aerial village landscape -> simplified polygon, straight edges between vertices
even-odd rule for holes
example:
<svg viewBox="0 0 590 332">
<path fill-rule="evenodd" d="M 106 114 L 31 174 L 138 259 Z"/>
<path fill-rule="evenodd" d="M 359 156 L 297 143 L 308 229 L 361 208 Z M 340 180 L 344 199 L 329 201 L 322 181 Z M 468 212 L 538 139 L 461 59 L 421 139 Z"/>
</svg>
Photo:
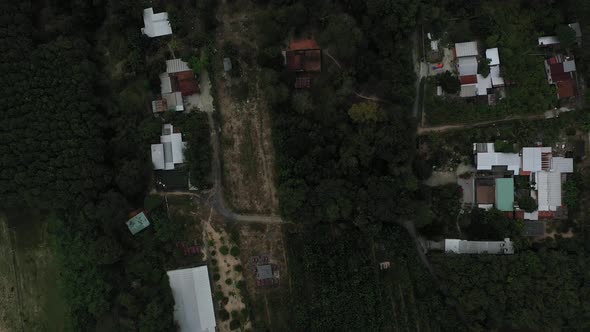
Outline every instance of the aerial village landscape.
<svg viewBox="0 0 590 332">
<path fill-rule="evenodd" d="M 584 226 L 590 209 L 590 112 L 587 107 L 586 81 L 590 76 L 590 5 L 581 0 L 545 1 L 510 0 L 503 6 L 491 1 L 450 3 L 377 0 L 312 2 L 263 0 L 205 1 L 133 1 L 127 4 L 106 0 L 90 4 L 6 4 L 2 18 L 6 43 L 17 45 L 19 54 L 31 53 L 24 61 L 10 51 L 5 56 L 10 78 L 34 75 L 31 97 L 15 98 L 7 84 L 3 120 L 14 133 L 3 133 L 6 170 L 0 173 L 5 198 L 0 213 L 0 271 L 0 331 L 212 331 L 590 330 L 589 228 Z"/>
</svg>

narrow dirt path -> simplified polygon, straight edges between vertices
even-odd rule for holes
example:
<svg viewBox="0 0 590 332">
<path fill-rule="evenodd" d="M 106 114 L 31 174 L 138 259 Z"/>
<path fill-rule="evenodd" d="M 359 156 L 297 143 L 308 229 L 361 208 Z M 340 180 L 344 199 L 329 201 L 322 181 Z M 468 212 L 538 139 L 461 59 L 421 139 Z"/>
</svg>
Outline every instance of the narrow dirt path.
<svg viewBox="0 0 590 332">
<path fill-rule="evenodd" d="M 521 116 L 510 116 L 502 119 L 485 121 L 467 124 L 447 125 L 427 127 L 419 127 L 416 134 L 421 135 L 433 132 L 446 132 L 456 130 L 464 129 L 468 129 L 495 124 L 519 120 L 527 120 L 544 119 L 546 114 L 533 114 L 535 115 Z"/>
</svg>

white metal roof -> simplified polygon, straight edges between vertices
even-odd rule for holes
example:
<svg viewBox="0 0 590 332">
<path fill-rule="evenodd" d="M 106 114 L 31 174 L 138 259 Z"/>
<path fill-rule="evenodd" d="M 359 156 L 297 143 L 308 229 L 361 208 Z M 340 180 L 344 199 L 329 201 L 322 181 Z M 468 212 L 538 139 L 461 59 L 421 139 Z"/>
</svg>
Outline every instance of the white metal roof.
<svg viewBox="0 0 590 332">
<path fill-rule="evenodd" d="M 228 72 L 229 71 L 232 69 L 232 63 L 230 58 L 228 57 L 224 57 L 223 60 L 224 71 Z"/>
<path fill-rule="evenodd" d="M 514 254 L 513 244 L 508 237 L 503 241 L 471 241 L 455 239 L 445 239 L 445 252 L 449 253 L 464 254 Z"/>
<path fill-rule="evenodd" d="M 504 86 L 504 79 L 501 77 L 500 66 L 498 65 L 494 66 L 490 66 L 490 73 L 492 84 L 495 87 Z"/>
<path fill-rule="evenodd" d="M 432 51 L 438 51 L 439 45 L 439 40 L 431 40 L 430 42 L 430 46 Z"/>
<path fill-rule="evenodd" d="M 165 12 L 154 14 L 153 8 L 147 8 L 143 10 L 144 28 L 141 29 L 142 33 L 150 37 L 157 37 L 167 35 L 172 35 L 172 30 L 170 24 L 168 20 L 168 14 Z"/>
<path fill-rule="evenodd" d="M 477 74 L 477 95 L 487 95 L 488 93 L 488 89 L 492 88 L 492 79 L 491 75 L 486 76 L 488 77 L 483 77 L 483 75 L 479 74 Z"/>
<path fill-rule="evenodd" d="M 174 164 L 179 164 L 184 162 L 184 150 L 180 133 L 174 133 L 170 135 L 165 135 L 161 136 L 161 141 L 164 145 L 164 158 L 167 163 L 170 163 L 166 169 L 174 169 Z"/>
<path fill-rule="evenodd" d="M 171 124 L 164 124 L 162 127 L 162 135 L 169 135 L 173 133 L 173 125 Z"/>
<path fill-rule="evenodd" d="M 442 86 L 437 86 L 437 91 L 436 89 L 437 93 L 436 91 L 437 96 L 441 96 L 443 95 L 443 91 Z"/>
<path fill-rule="evenodd" d="M 507 166 L 507 169 L 514 172 L 515 176 L 519 174 L 521 160 L 519 155 L 515 153 L 506 153 L 489 152 L 485 153 L 477 153 L 477 170 L 491 170 L 493 166 Z"/>
<path fill-rule="evenodd" d="M 486 58 L 489 59 L 490 59 L 490 61 L 489 65 L 492 66 L 498 65 L 500 64 L 500 60 L 498 50 L 498 48 L 492 48 L 490 49 L 486 49 Z"/>
<path fill-rule="evenodd" d="M 167 93 L 172 93 L 172 86 L 170 78 L 168 74 L 169 73 L 162 73 L 161 75 L 160 73 L 161 90 L 161 94 L 163 95 Z"/>
<path fill-rule="evenodd" d="M 460 96 L 461 97 L 473 97 L 477 95 L 477 84 L 469 84 L 467 85 L 461 85 Z"/>
<path fill-rule="evenodd" d="M 175 270 L 167 272 L 175 303 L 174 308 L 174 319 L 178 324 L 180 332 L 215 332 L 216 325 L 211 288 L 209 278 L 207 266 L 201 266 L 194 268 Z"/>
<path fill-rule="evenodd" d="M 574 22 L 576 23 L 571 23 L 567 25 L 574 30 L 577 38 L 578 38 L 582 37 L 582 33 L 580 25 L 578 22 Z"/>
<path fill-rule="evenodd" d="M 530 213 L 528 212 L 524 212 L 524 219 L 527 220 L 538 220 L 538 211 L 535 211 Z"/>
<path fill-rule="evenodd" d="M 542 170 L 542 148 L 538 147 L 526 147 L 522 149 L 522 167 L 523 171 L 527 171 L 536 172 Z"/>
<path fill-rule="evenodd" d="M 537 173 L 536 183 L 537 187 L 538 207 L 538 211 L 556 211 L 558 207 L 562 205 L 561 184 L 561 173 L 541 171 Z"/>
<path fill-rule="evenodd" d="M 170 170 L 175 169 L 175 164 L 180 164 L 185 162 L 184 156 L 184 152 L 186 148 L 186 143 L 182 141 L 182 137 L 181 133 L 174 133 L 172 124 L 164 124 L 162 128 L 162 134 L 160 137 L 160 144 L 151 144 L 152 160 L 155 170 Z"/>
<path fill-rule="evenodd" d="M 563 62 L 564 73 L 565 72 L 572 72 L 576 71 L 576 67 L 575 62 L 574 60 L 567 60 Z"/>
<path fill-rule="evenodd" d="M 456 55 L 459 59 L 459 57 L 472 56 L 477 56 L 478 54 L 477 43 L 476 41 L 472 41 L 470 42 L 456 43 L 455 45 L 455 49 Z"/>
<path fill-rule="evenodd" d="M 160 170 L 165 169 L 163 144 L 152 144 L 151 147 L 151 156 L 153 165 L 155 170 Z"/>
<path fill-rule="evenodd" d="M 557 37 L 558 36 L 544 36 L 538 38 L 538 45 L 541 46 L 545 46 L 558 44 L 560 43 Z"/>
<path fill-rule="evenodd" d="M 571 158 L 557 157 L 553 157 L 552 160 L 552 164 L 551 168 L 553 172 L 564 173 L 573 173 L 573 159 Z"/>
<path fill-rule="evenodd" d="M 162 97 L 166 100 L 168 108 L 176 111 L 180 111 L 184 110 L 183 100 L 181 92 L 175 92 L 171 93 L 163 94 Z"/>
<path fill-rule="evenodd" d="M 166 72 L 169 73 L 175 73 L 187 71 L 192 71 L 189 67 L 187 62 L 185 62 L 180 59 L 172 59 L 170 60 L 166 60 Z"/>
<path fill-rule="evenodd" d="M 459 75 L 462 76 L 466 76 L 475 75 L 477 74 L 478 64 L 477 60 L 475 56 L 469 56 L 465 57 L 462 57 L 458 59 L 458 67 Z"/>
</svg>

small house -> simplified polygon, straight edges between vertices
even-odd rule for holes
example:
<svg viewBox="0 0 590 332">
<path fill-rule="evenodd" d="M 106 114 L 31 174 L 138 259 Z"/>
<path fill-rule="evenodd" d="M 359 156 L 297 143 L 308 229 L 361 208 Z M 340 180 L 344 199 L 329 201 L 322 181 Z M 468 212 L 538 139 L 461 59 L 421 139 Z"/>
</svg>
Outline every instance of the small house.
<svg viewBox="0 0 590 332">
<path fill-rule="evenodd" d="M 140 210 L 136 210 L 138 211 L 135 211 L 130 214 L 130 218 L 126 223 L 127 226 L 130 232 L 134 235 L 138 233 L 149 226 L 150 224 L 144 212 Z"/>
<path fill-rule="evenodd" d="M 311 85 L 312 73 L 316 73 L 321 72 L 322 60 L 322 52 L 315 40 L 311 39 L 307 39 L 303 40 L 292 40 L 288 48 L 285 53 L 285 61 L 288 70 L 296 73 L 295 88 L 309 88 Z"/>
<path fill-rule="evenodd" d="M 229 57 L 225 57 L 223 60 L 223 63 L 224 71 L 227 72 L 231 71 L 232 67 L 231 59 Z"/>
<path fill-rule="evenodd" d="M 152 8 L 146 8 L 143 12 L 144 28 L 141 28 L 141 32 L 151 38 L 156 37 L 168 35 L 172 35 L 172 29 L 169 22 L 168 18 L 168 14 L 165 12 L 155 14 Z"/>
<path fill-rule="evenodd" d="M 574 58 L 564 56 L 559 54 L 544 61 L 544 64 L 548 82 L 551 85 L 555 85 L 557 89 L 557 93 L 558 99 L 562 99 L 577 96 L 577 91 L 575 79 L 576 66 Z"/>
</svg>

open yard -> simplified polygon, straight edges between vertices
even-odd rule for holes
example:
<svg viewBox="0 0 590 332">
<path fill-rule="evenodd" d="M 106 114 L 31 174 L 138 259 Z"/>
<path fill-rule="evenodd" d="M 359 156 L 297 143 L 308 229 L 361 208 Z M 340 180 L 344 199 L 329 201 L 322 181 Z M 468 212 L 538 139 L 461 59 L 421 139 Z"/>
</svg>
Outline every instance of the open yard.
<svg viewBox="0 0 590 332">
<path fill-rule="evenodd" d="M 270 224 L 242 224 L 235 226 L 239 235 L 239 240 L 241 251 L 241 258 L 244 264 L 244 275 L 250 300 L 252 305 L 251 310 L 253 321 L 253 325 L 257 330 L 282 331 L 289 329 L 288 320 L 290 302 L 291 282 L 289 274 L 282 226 Z M 272 266 L 273 274 L 272 281 L 267 280 L 259 280 L 257 270 L 266 265 Z"/>
<path fill-rule="evenodd" d="M 68 330 L 67 309 L 58 284 L 59 274 L 59 268 L 52 252 L 51 238 L 48 232 L 48 225 L 47 216 L 36 212 L 30 212 L 7 216 L 0 214 L 0 293 L 0 331 L 63 331 Z"/>
<path fill-rule="evenodd" d="M 232 4 L 220 3 L 218 17 L 223 24 L 218 29 L 217 46 L 218 52 L 212 62 L 217 76 L 214 81 L 216 89 L 221 120 L 222 141 L 221 139 L 224 188 L 227 201 L 236 211 L 243 212 L 273 213 L 277 211 L 278 202 L 274 185 L 274 151 L 272 143 L 270 120 L 264 97 L 259 88 L 259 70 L 255 64 L 256 46 L 254 42 L 255 13 L 249 11 L 248 7 L 253 5 L 249 2 L 238 1 Z M 222 60 L 226 56 L 231 59 L 233 68 L 229 74 L 224 74 Z"/>
</svg>

